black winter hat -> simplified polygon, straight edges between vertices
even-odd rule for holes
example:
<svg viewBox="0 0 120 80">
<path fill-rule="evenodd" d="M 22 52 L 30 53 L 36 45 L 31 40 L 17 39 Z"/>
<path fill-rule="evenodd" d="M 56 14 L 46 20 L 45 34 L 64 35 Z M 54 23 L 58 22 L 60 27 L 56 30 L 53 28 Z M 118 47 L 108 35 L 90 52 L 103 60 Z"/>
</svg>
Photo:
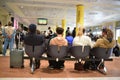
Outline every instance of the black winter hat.
<svg viewBox="0 0 120 80">
<path fill-rule="evenodd" d="M 30 24 L 29 26 L 29 30 L 31 33 L 35 33 L 36 31 L 36 25 L 34 24 Z"/>
</svg>

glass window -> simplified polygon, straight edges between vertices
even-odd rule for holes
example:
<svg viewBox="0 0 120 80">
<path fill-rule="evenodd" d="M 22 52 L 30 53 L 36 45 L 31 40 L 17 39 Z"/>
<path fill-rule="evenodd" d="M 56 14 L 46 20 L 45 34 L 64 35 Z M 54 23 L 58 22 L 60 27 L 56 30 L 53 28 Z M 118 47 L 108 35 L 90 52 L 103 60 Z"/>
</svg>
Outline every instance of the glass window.
<svg viewBox="0 0 120 80">
<path fill-rule="evenodd" d="M 116 31 L 116 39 L 117 41 L 119 36 L 120 38 L 120 28 L 117 28 Z"/>
</svg>

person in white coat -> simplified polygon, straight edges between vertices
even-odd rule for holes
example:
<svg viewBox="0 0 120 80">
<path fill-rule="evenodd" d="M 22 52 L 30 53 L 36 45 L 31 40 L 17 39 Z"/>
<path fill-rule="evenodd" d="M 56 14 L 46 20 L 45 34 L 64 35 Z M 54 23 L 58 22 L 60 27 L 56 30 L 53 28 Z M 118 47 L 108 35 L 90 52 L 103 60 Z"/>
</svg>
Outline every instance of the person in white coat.
<svg viewBox="0 0 120 80">
<path fill-rule="evenodd" d="M 91 38 L 85 35 L 84 36 L 85 30 L 83 27 L 79 27 L 78 31 L 78 35 L 73 39 L 73 43 L 72 46 L 79 46 L 79 45 L 83 46 L 90 45 L 88 46 L 93 47 L 93 42 L 92 44 Z"/>
</svg>

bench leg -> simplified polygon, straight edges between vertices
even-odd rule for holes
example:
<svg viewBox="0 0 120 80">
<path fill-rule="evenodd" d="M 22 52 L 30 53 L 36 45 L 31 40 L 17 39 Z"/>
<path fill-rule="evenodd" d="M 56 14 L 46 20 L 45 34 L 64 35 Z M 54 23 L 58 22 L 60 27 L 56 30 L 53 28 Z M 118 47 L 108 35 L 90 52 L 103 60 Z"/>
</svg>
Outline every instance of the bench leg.
<svg viewBox="0 0 120 80">
<path fill-rule="evenodd" d="M 106 75 L 107 73 L 107 69 L 104 65 L 103 67 L 104 61 L 104 60 L 103 58 L 97 67 L 97 70 L 102 73 Z"/>
<path fill-rule="evenodd" d="M 34 74 L 35 68 L 35 58 L 32 58 L 32 63 L 31 70 L 31 74 Z"/>
</svg>

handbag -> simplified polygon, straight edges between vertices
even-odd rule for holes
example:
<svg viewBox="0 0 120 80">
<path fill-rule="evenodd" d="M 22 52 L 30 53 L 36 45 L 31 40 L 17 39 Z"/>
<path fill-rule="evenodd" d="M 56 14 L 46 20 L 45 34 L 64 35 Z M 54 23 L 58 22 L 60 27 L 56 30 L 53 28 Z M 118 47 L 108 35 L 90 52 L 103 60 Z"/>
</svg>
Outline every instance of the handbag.
<svg viewBox="0 0 120 80">
<path fill-rule="evenodd" d="M 83 65 L 81 62 L 76 62 L 74 65 L 74 70 L 79 70 L 77 71 L 84 70 Z"/>
</svg>

